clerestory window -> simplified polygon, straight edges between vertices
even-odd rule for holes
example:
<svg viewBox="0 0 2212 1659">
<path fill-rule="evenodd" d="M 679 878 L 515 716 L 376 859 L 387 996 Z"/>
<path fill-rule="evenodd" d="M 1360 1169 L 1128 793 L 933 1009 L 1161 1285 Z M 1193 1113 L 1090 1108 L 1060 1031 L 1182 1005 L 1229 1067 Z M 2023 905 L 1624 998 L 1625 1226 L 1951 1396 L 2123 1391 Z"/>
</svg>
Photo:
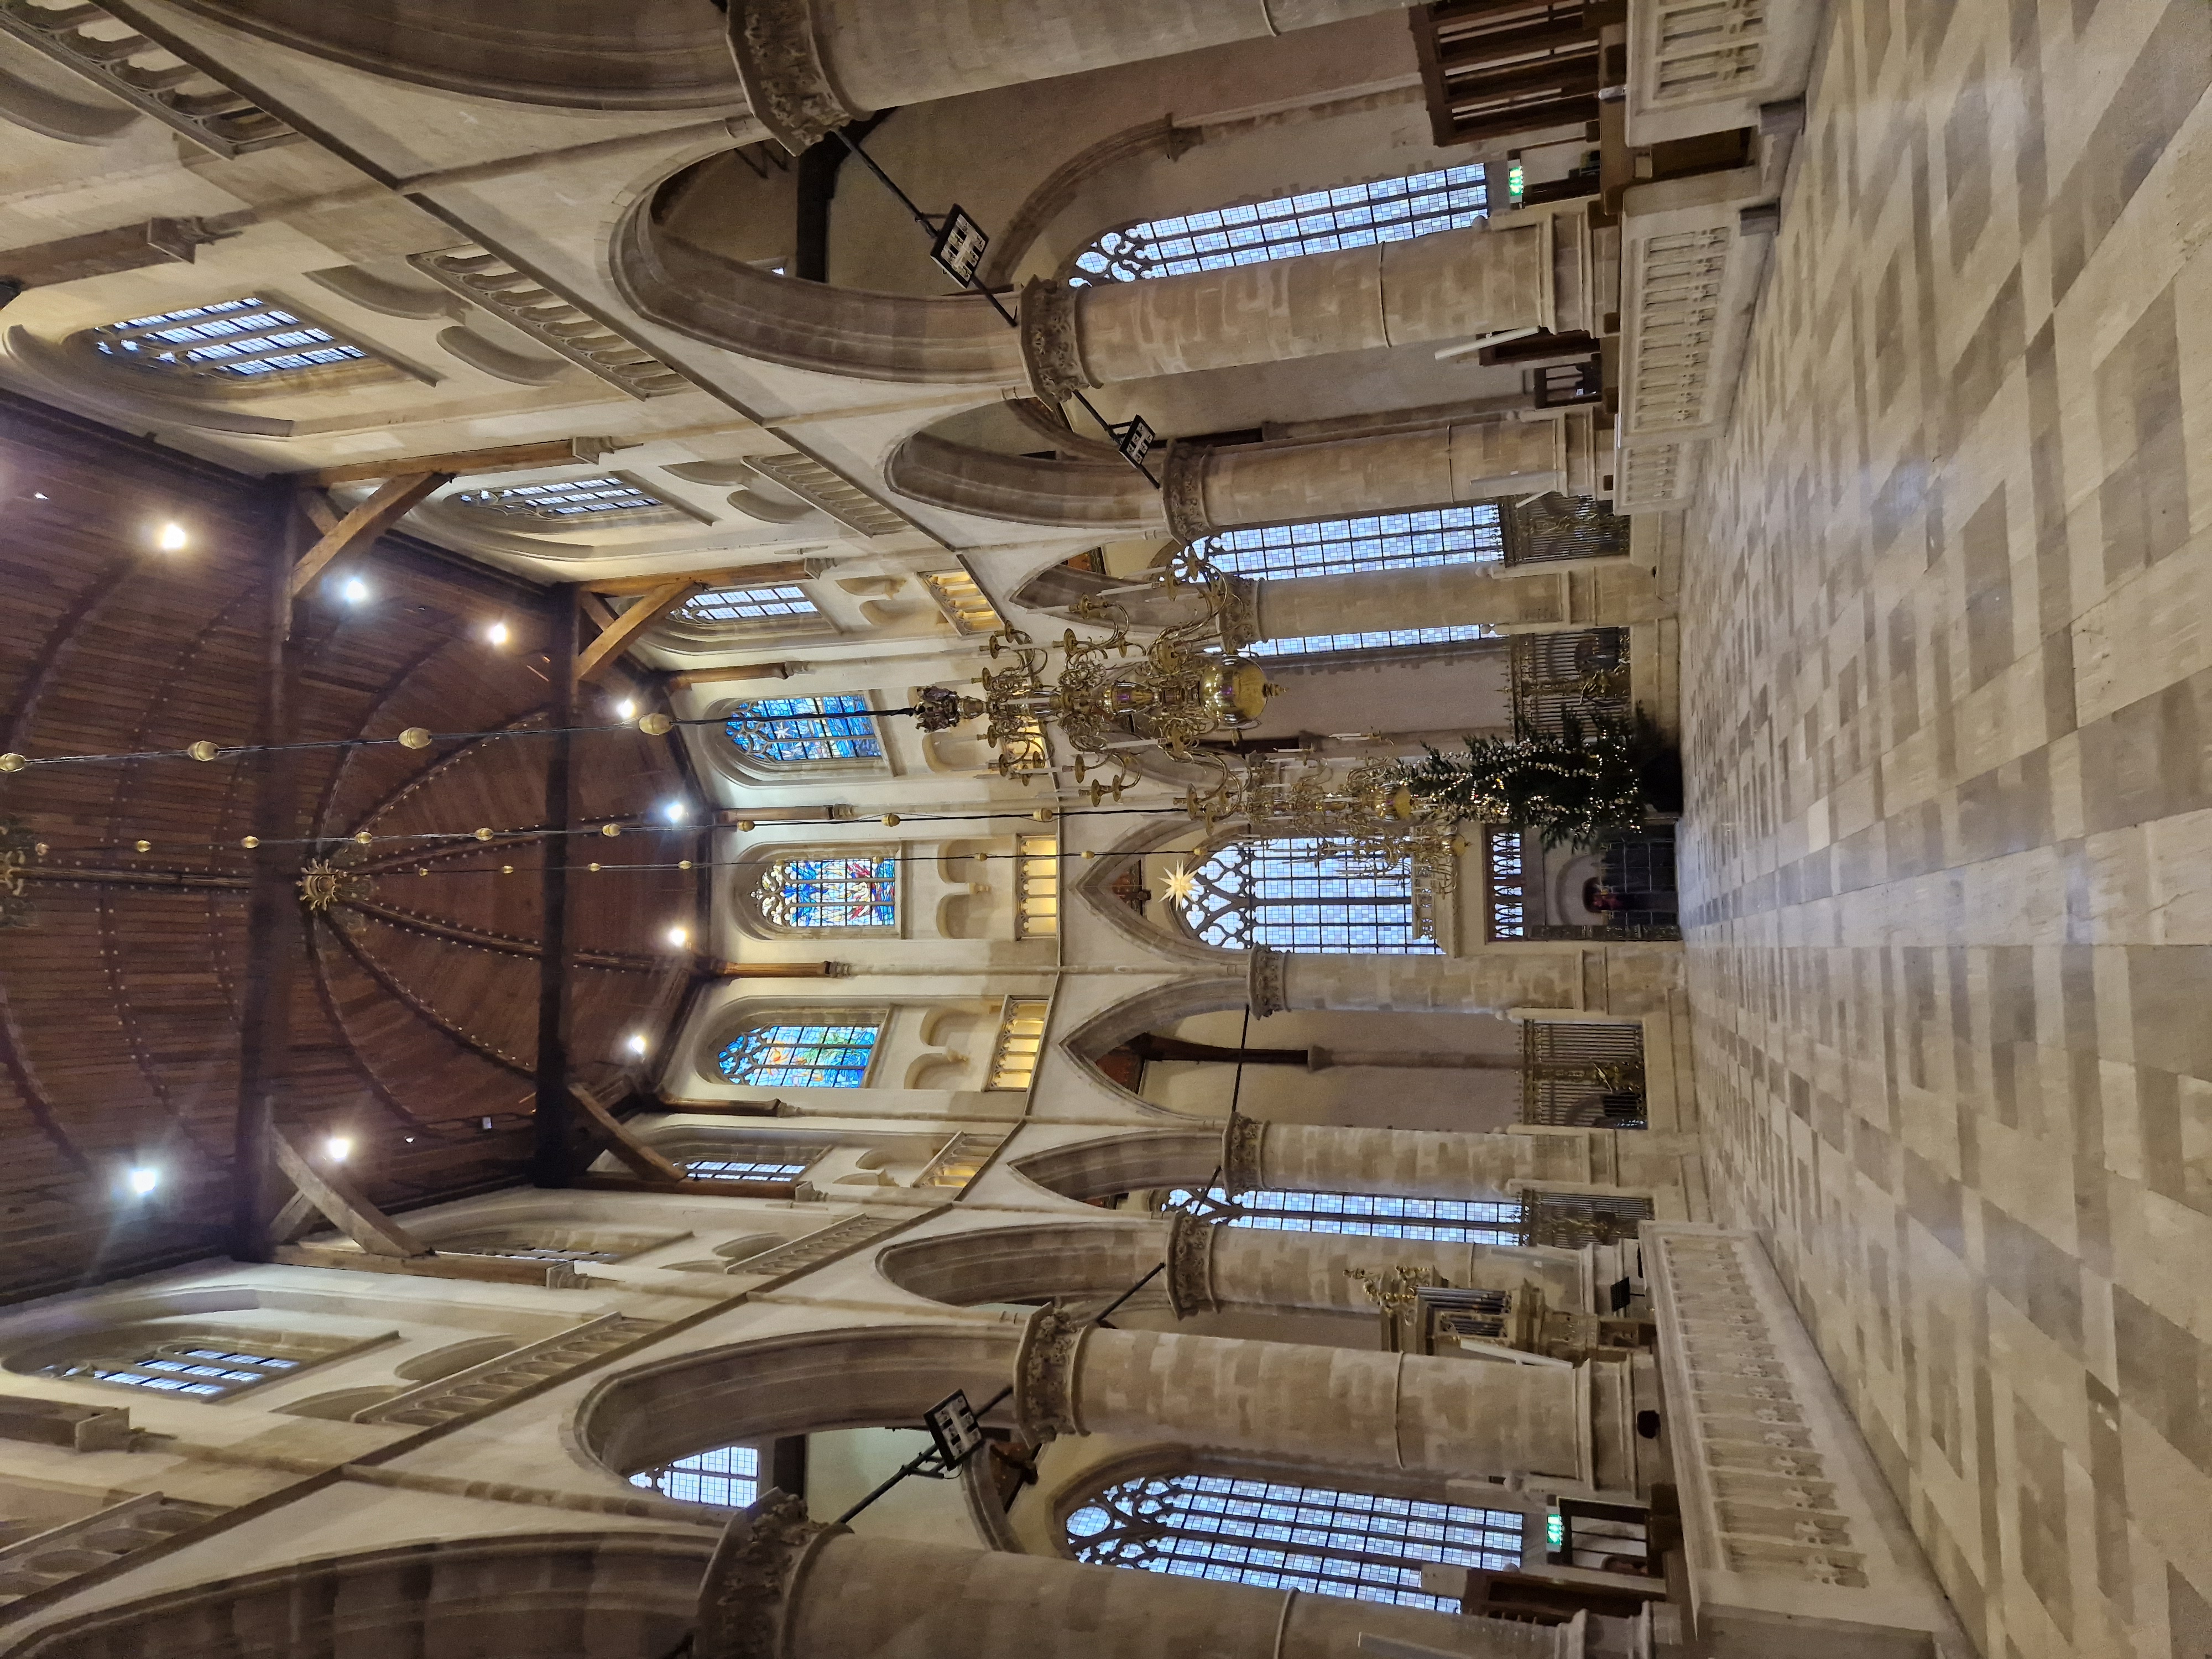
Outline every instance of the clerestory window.
<svg viewBox="0 0 2212 1659">
<path fill-rule="evenodd" d="M 1076 255 L 1069 281 L 1074 286 L 1146 279 L 1395 241 L 1473 225 L 1487 212 L 1483 167 L 1468 165 L 1137 223 L 1104 233 Z"/>
<path fill-rule="evenodd" d="M 1527 1242 L 1528 1218 L 1522 1201 L 1426 1199 L 1329 1192 L 1249 1189 L 1231 1195 L 1218 1185 L 1206 1190 L 1176 1189 L 1169 1194 L 1168 1206 L 1218 1224 L 1257 1230 L 1414 1239 L 1437 1243 L 1521 1244 Z"/>
<path fill-rule="evenodd" d="M 463 492 L 452 498 L 456 503 L 507 516 L 552 524 L 569 524 L 669 515 L 673 510 L 660 498 L 628 481 L 611 476 L 567 482 L 532 483 Z"/>
<path fill-rule="evenodd" d="M 795 930 L 888 930 L 896 925 L 897 864 L 893 854 L 872 853 L 853 857 L 814 857 L 777 860 L 762 874 L 756 896 L 763 918 L 774 926 Z"/>
<path fill-rule="evenodd" d="M 763 586 L 719 587 L 702 592 L 684 603 L 673 614 L 673 621 L 699 626 L 766 625 L 786 620 L 820 621 L 822 614 L 802 587 L 790 583 Z"/>
<path fill-rule="evenodd" d="M 760 1454 L 756 1447 L 732 1446 L 702 1452 L 630 1475 L 629 1484 L 682 1501 L 705 1504 L 733 1510 L 747 1508 L 757 1502 L 760 1493 Z"/>
<path fill-rule="evenodd" d="M 364 349 L 283 308 L 256 297 L 248 297 L 126 320 L 90 330 L 89 339 L 100 354 L 143 368 L 185 376 L 262 381 L 369 357 Z"/>
<path fill-rule="evenodd" d="M 1302 1484 L 1236 1479 L 1193 1473 L 1116 1481 L 1068 1516 L 1065 1528 L 1073 1552 L 1086 1563 L 1449 1612 L 1458 1606 L 1422 1589 L 1421 1566 L 1430 1562 L 1497 1571 L 1517 1571 L 1522 1564 L 1523 1517 L 1518 1513 Z"/>
<path fill-rule="evenodd" d="M 1321 854 L 1318 842 L 1308 837 L 1230 843 L 1218 850 L 1195 871 L 1196 891 L 1182 913 L 1187 926 L 1201 941 L 1222 949 L 1244 951 L 1260 945 L 1286 951 L 1317 953 L 1439 954 L 1437 941 L 1421 935 L 1410 872 L 1405 870 L 1379 874 L 1361 872 L 1343 858 Z"/>
<path fill-rule="evenodd" d="M 754 700 L 739 703 L 727 713 L 725 730 L 732 744 L 750 760 L 781 766 L 883 758 L 884 748 L 865 697 L 854 694 L 825 696 Z"/>
<path fill-rule="evenodd" d="M 750 1028 L 722 1048 L 718 1066 L 724 1079 L 739 1085 L 766 1087 L 860 1087 L 865 1084 L 881 1029 L 874 1024 L 775 1024 Z"/>
<path fill-rule="evenodd" d="M 219 1399 L 296 1371 L 303 1363 L 301 1359 L 187 1341 L 161 1343 L 128 1358 L 94 1358 L 47 1366 L 45 1374 L 59 1377 L 89 1378 L 154 1393 L 165 1393 L 204 1399 Z"/>
<path fill-rule="evenodd" d="M 1498 562 L 1504 558 L 1504 536 L 1497 504 L 1485 501 L 1435 509 L 1219 532 L 1194 544 L 1194 548 L 1223 570 L 1258 579 L 1284 579 L 1403 568 Z"/>
<path fill-rule="evenodd" d="M 686 1160 L 684 1166 L 687 1177 L 698 1180 L 780 1184 L 793 1184 L 802 1176 L 818 1154 L 780 1148 L 762 1151 L 751 1156 L 725 1158 L 699 1158 Z"/>
</svg>

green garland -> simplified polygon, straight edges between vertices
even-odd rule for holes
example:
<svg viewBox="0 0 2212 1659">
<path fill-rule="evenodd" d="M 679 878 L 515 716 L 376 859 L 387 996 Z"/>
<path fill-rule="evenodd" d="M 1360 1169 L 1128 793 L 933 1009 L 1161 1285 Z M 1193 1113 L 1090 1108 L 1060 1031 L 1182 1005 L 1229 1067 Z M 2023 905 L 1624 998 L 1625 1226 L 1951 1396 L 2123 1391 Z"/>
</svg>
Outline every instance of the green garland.
<svg viewBox="0 0 2212 1659">
<path fill-rule="evenodd" d="M 1512 825 L 1537 835 L 1547 844 L 1589 848 L 1642 827 L 1651 811 L 1668 805 L 1668 789 L 1652 786 L 1679 763 L 1662 735 L 1639 708 L 1632 721 L 1563 711 L 1559 735 L 1522 729 L 1514 738 L 1467 737 L 1465 757 L 1448 757 L 1430 745 L 1425 761 L 1399 766 L 1394 777 L 1418 799 L 1449 811 L 1457 819 Z"/>
</svg>

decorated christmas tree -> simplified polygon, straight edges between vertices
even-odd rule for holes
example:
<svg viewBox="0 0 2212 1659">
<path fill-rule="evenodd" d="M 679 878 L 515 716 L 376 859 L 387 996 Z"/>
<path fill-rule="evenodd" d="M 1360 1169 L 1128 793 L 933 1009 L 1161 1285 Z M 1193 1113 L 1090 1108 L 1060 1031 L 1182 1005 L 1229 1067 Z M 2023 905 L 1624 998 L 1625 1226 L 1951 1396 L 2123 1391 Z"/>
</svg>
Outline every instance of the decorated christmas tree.
<svg viewBox="0 0 2212 1659">
<path fill-rule="evenodd" d="M 1463 820 L 1512 825 L 1539 836 L 1546 844 L 1586 848 L 1640 828 L 1652 813 L 1680 811 L 1680 757 L 1640 708 L 1632 720 L 1563 712 L 1558 733 L 1522 729 L 1512 738 L 1468 737 L 1464 757 L 1448 757 L 1431 746 L 1425 760 L 1399 768 L 1395 779 L 1419 800 Z"/>
</svg>

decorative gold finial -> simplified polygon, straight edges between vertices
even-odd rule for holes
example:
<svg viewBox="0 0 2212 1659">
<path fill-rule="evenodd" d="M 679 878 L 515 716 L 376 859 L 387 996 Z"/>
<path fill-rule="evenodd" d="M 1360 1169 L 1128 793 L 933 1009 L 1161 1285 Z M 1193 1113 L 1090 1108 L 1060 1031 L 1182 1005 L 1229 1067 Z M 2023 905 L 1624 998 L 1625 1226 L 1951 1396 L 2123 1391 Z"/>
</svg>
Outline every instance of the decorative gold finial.
<svg viewBox="0 0 2212 1659">
<path fill-rule="evenodd" d="M 600 834 L 604 836 L 612 838 L 619 836 L 621 832 L 620 826 L 613 823 L 608 823 L 602 825 Z"/>
<path fill-rule="evenodd" d="M 25 769 L 30 763 L 25 755 L 11 751 L 0 755 L 0 774 L 9 774 L 20 772 Z"/>
<path fill-rule="evenodd" d="M 365 847 L 372 844 L 374 838 L 370 831 L 365 829 L 356 833 L 351 839 L 357 844 Z"/>
<path fill-rule="evenodd" d="M 411 750 L 421 750 L 428 747 L 433 740 L 432 734 L 428 729 L 418 726 L 410 726 L 398 734 L 397 741 L 403 746 Z"/>
<path fill-rule="evenodd" d="M 501 866 L 501 875 L 510 875 L 514 873 L 515 867 L 509 864 Z"/>
<path fill-rule="evenodd" d="M 152 849 L 152 843 L 148 840 L 141 839 L 135 842 L 135 850 L 140 854 L 149 853 Z"/>
<path fill-rule="evenodd" d="M 1041 807 L 1034 810 L 1030 816 L 1037 822 L 1051 822 L 1056 816 L 1055 809 L 1048 807 Z"/>
<path fill-rule="evenodd" d="M 245 848 L 248 850 L 258 848 L 261 843 L 258 836 L 249 835 L 243 838 L 240 844 Z"/>
<path fill-rule="evenodd" d="M 672 717 L 664 713 L 656 712 L 640 718 L 636 724 L 639 731 L 643 734 L 653 737 L 664 736 L 674 729 L 675 722 Z"/>
<path fill-rule="evenodd" d="M 880 822 L 886 827 L 896 826 L 902 821 L 898 814 L 887 812 L 882 815 Z"/>
<path fill-rule="evenodd" d="M 602 866 L 597 862 L 592 862 L 587 867 L 590 872 L 598 872 L 601 871 Z"/>
<path fill-rule="evenodd" d="M 482 827 L 473 832 L 474 838 L 482 843 L 493 840 L 494 831 L 488 827 Z"/>
<path fill-rule="evenodd" d="M 202 739 L 194 742 L 188 746 L 185 752 L 196 761 L 204 763 L 211 762 L 216 758 L 221 751 L 219 745 L 210 740 Z"/>
<path fill-rule="evenodd" d="M 749 819 L 738 819 L 733 826 L 741 832 L 750 832 L 756 828 L 755 821 Z"/>
<path fill-rule="evenodd" d="M 693 861 L 688 859 L 679 860 L 678 868 L 683 871 L 689 871 L 694 868 Z"/>
</svg>

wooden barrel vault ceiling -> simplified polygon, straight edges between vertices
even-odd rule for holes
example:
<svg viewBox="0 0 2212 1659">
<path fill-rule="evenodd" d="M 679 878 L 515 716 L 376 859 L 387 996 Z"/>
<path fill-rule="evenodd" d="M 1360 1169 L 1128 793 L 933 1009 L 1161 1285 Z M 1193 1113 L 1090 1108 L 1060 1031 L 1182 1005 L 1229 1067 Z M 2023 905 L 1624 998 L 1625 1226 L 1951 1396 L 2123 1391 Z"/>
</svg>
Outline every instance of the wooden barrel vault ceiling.
<svg viewBox="0 0 2212 1659">
<path fill-rule="evenodd" d="M 576 739 L 579 817 L 636 826 L 617 841 L 542 837 L 547 740 L 522 736 L 430 747 L 307 750 L 298 771 L 300 813 L 318 837 L 493 829 L 495 840 L 431 851 L 383 841 L 356 852 L 368 890 L 320 914 L 287 904 L 281 938 L 292 956 L 289 1055 L 276 1121 L 295 1139 L 344 1133 L 356 1143 L 350 1167 L 378 1204 L 399 1208 L 523 1180 L 529 1157 L 539 990 L 540 870 L 547 855 L 606 866 L 571 878 L 571 1049 L 580 1078 L 620 1090 L 617 1068 L 630 1032 L 665 1030 L 686 989 L 690 960 L 669 951 L 668 927 L 696 925 L 699 877 L 673 870 L 623 875 L 619 866 L 692 857 L 695 837 L 645 827 L 684 782 L 671 742 L 617 731 Z M 0 1297 L 22 1297 L 223 1251 L 228 1246 L 247 945 L 248 836 L 258 830 L 252 765 L 168 759 L 33 769 L 0 780 L 0 811 L 46 845 L 22 881 L 27 925 L 0 929 Z M 269 603 L 264 582 L 283 487 L 206 465 L 36 406 L 0 400 L 0 590 L 8 596 L 0 675 L 0 749 L 38 756 L 247 742 L 258 736 Z M 557 609 L 554 595 L 390 534 L 352 568 L 372 589 L 359 605 L 312 592 L 301 637 L 297 738 L 392 737 L 404 728 L 520 732 L 546 723 L 553 693 L 541 650 Z M 132 1197 L 124 1178 L 134 1166 L 161 1171 L 153 1195 Z M 157 528 L 173 521 L 188 533 L 185 550 L 159 551 Z M 499 619 L 514 637 L 495 649 L 483 630 Z"/>
</svg>

